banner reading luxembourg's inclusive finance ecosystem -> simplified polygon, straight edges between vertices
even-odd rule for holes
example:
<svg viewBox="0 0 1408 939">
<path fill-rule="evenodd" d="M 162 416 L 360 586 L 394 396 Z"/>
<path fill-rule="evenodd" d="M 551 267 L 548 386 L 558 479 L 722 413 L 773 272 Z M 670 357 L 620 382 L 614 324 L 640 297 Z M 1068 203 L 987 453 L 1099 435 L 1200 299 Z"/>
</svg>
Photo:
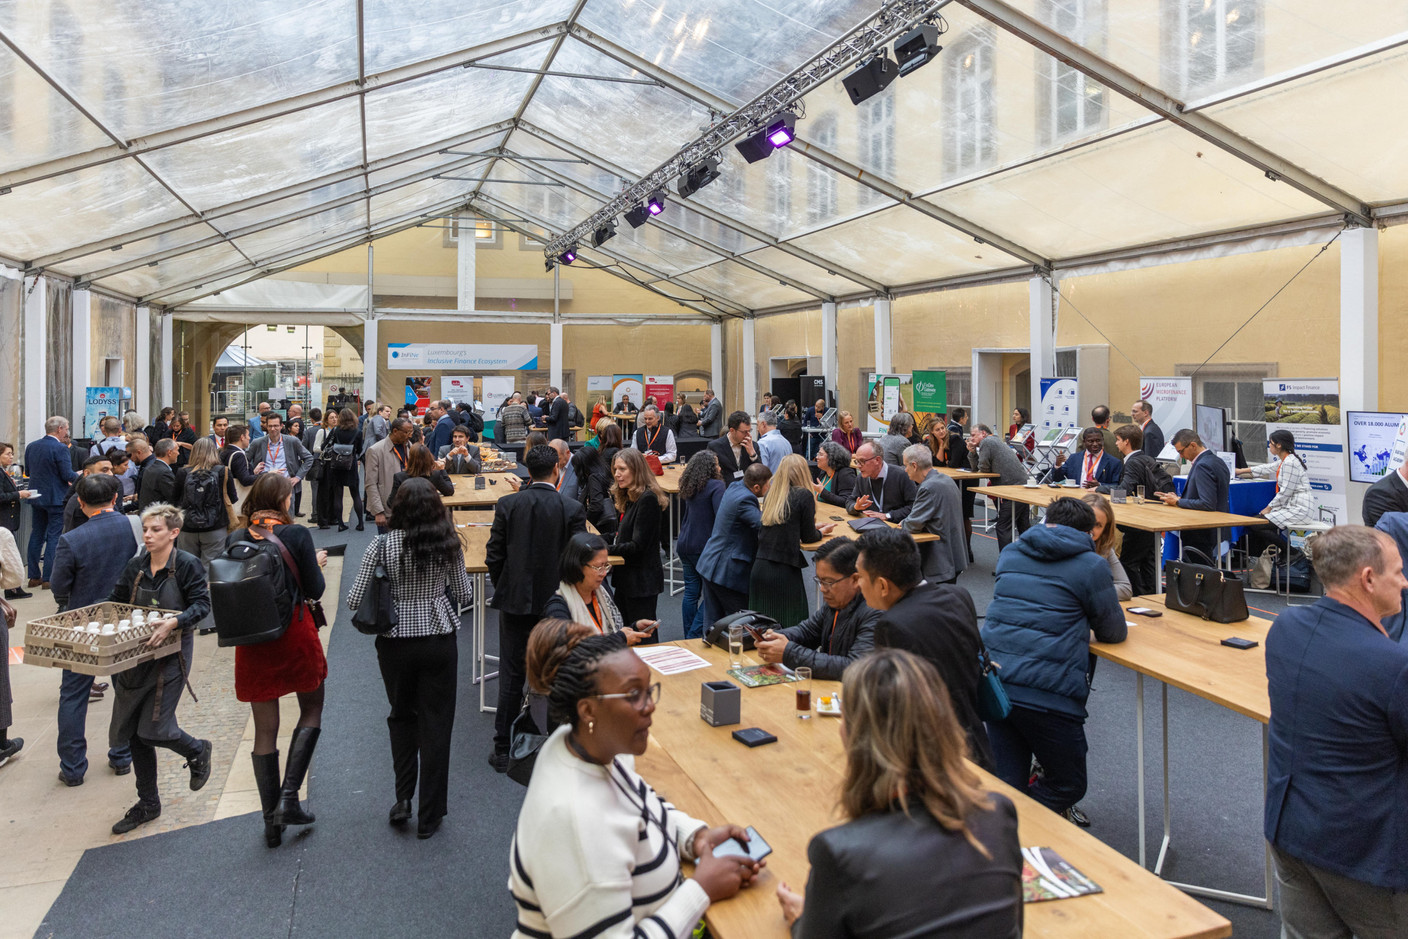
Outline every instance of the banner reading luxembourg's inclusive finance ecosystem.
<svg viewBox="0 0 1408 939">
<path fill-rule="evenodd" d="M 1266 429 L 1268 436 L 1275 430 L 1288 430 L 1294 435 L 1296 452 L 1305 460 L 1312 493 L 1314 520 L 1337 524 L 1348 522 L 1345 432 L 1341 420 L 1338 379 L 1314 379 L 1296 380 L 1268 379 L 1263 382 Z M 1245 453 L 1248 463 L 1265 462 L 1269 457 L 1265 454 Z"/>
</svg>

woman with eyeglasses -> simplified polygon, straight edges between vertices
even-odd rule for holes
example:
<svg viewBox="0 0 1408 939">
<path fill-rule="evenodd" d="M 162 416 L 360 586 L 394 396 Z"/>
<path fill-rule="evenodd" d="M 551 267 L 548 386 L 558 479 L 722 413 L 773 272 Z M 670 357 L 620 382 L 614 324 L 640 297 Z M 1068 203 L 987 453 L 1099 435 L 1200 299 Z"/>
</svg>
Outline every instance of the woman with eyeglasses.
<svg viewBox="0 0 1408 939">
<path fill-rule="evenodd" d="M 1258 513 L 1272 524 L 1247 527 L 1249 545 L 1252 553 L 1259 554 L 1273 544 L 1284 553 L 1289 543 L 1287 531 L 1297 523 L 1312 520 L 1314 513 L 1314 504 L 1305 461 L 1297 452 L 1294 434 L 1290 430 L 1279 429 L 1269 434 L 1268 447 L 1271 462 L 1235 470 L 1238 478 L 1275 479 L 1275 495 L 1269 504 Z"/>
<path fill-rule="evenodd" d="M 748 839 L 739 825 L 711 827 L 666 803 L 635 771 L 634 758 L 645 753 L 660 689 L 644 662 L 627 647 L 623 635 L 568 634 L 559 654 L 530 658 L 526 678 L 531 688 L 548 689 L 548 716 L 559 725 L 539 751 L 511 845 L 510 888 L 517 906 L 517 927 L 512 939 L 534 939 L 584 936 L 689 939 L 711 902 L 729 898 L 754 880 L 764 863 L 737 856 L 714 857 L 713 848 L 729 838 Z M 682 877 L 681 860 L 696 864 L 692 878 Z"/>
<path fill-rule="evenodd" d="M 852 495 L 857 474 L 851 463 L 852 454 L 842 445 L 832 440 L 827 440 L 820 447 L 816 456 L 816 465 L 822 474 L 816 485 L 816 498 L 824 503 L 844 508 Z"/>
<path fill-rule="evenodd" d="M 611 571 L 606 540 L 596 534 L 579 533 L 572 536 L 564 550 L 560 564 L 561 579 L 558 591 L 548 599 L 542 614 L 544 619 L 561 619 L 592 626 L 598 634 L 624 633 L 629 645 L 636 645 L 653 634 L 656 624 L 653 620 L 641 619 L 627 626 L 605 582 L 606 578 Z"/>
</svg>

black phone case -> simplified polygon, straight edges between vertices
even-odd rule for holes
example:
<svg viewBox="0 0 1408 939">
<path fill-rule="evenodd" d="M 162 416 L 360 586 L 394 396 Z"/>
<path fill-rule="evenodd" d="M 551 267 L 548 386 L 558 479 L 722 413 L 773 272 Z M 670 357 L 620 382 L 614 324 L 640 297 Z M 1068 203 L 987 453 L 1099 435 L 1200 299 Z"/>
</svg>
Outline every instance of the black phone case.
<svg viewBox="0 0 1408 939">
<path fill-rule="evenodd" d="M 757 727 L 735 730 L 732 734 L 733 738 L 751 748 L 774 742 L 778 739 L 773 735 Z"/>
<path fill-rule="evenodd" d="M 1242 650 L 1248 650 L 1256 647 L 1260 644 L 1255 641 L 1247 640 L 1236 637 L 1230 637 L 1221 641 L 1221 645 Z"/>
</svg>

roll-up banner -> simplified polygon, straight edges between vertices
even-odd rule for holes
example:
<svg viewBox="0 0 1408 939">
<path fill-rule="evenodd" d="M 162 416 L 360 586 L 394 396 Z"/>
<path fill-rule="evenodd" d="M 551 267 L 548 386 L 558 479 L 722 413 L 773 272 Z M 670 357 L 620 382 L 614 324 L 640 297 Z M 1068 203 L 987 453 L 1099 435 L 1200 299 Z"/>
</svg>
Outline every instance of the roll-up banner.
<svg viewBox="0 0 1408 939">
<path fill-rule="evenodd" d="M 1263 382 L 1266 430 L 1268 435 L 1275 430 L 1288 430 L 1295 436 L 1295 451 L 1305 460 L 1311 488 L 1315 520 L 1335 525 L 1348 521 L 1345 430 L 1341 420 L 1338 379 L 1308 379 L 1296 380 L 1268 379 Z M 1246 453 L 1248 463 L 1265 462 L 1269 455 Z"/>
</svg>

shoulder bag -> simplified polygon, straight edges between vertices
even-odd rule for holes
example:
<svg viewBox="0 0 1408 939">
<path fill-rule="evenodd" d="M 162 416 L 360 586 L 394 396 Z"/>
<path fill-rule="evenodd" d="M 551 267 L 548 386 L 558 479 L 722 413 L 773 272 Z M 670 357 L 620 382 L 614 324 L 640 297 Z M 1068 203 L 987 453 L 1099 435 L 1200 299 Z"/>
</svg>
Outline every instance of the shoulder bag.
<svg viewBox="0 0 1408 939">
<path fill-rule="evenodd" d="M 386 547 L 388 536 L 381 536 L 380 540 L 379 556 L 375 564 L 371 580 L 358 608 L 354 613 L 352 623 L 359 632 L 370 635 L 384 634 L 399 624 L 399 617 L 386 564 Z"/>
<path fill-rule="evenodd" d="M 524 786 L 529 784 L 538 752 L 551 734 L 552 730 L 548 717 L 547 696 L 527 692 L 521 709 L 511 725 L 507 769 L 506 773 L 510 779 Z"/>
<path fill-rule="evenodd" d="M 316 629 L 321 629 L 327 626 L 326 618 L 320 601 L 308 597 L 301 580 L 300 572 L 298 567 L 287 548 L 277 536 L 271 531 L 260 531 L 261 536 L 266 538 L 277 547 L 298 588 L 300 597 L 312 620 Z"/>
<path fill-rule="evenodd" d="M 1204 619 L 1225 624 L 1244 621 L 1249 618 L 1242 581 L 1235 575 L 1208 564 L 1200 564 L 1177 560 L 1168 560 L 1164 565 L 1165 588 L 1165 604 L 1171 609 L 1200 616 Z M 1184 555 L 1193 554 L 1208 560 L 1199 550 L 1185 547 Z"/>
<path fill-rule="evenodd" d="M 978 716 L 985 722 L 997 722 L 1007 719 L 1012 709 L 1011 702 L 1000 677 L 997 673 L 999 666 L 991 660 L 985 645 L 980 641 L 979 662 L 981 671 L 977 700 Z"/>
</svg>

